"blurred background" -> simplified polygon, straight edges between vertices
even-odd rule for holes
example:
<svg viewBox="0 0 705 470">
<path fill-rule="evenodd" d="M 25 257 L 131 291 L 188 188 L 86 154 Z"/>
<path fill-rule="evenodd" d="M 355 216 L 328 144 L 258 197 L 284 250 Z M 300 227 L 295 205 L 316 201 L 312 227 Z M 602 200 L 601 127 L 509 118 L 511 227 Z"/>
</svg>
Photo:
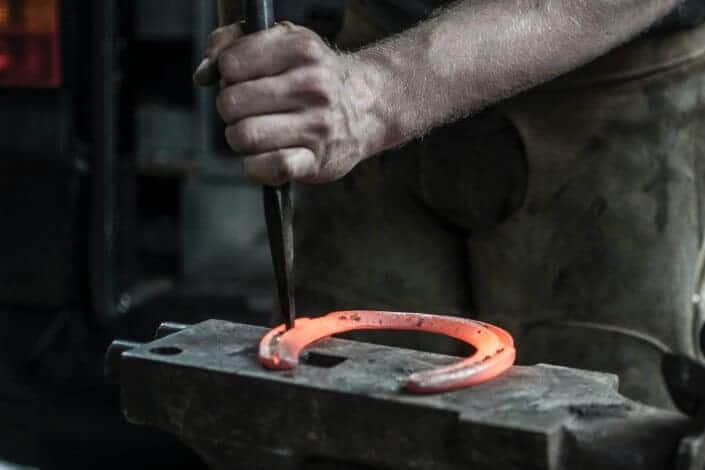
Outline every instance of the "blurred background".
<svg viewBox="0 0 705 470">
<path fill-rule="evenodd" d="M 103 380 L 102 356 L 112 338 L 148 340 L 162 321 L 193 323 L 210 317 L 266 325 L 273 307 L 273 283 L 259 189 L 242 181 L 238 163 L 229 156 L 214 106 L 214 90 L 195 89 L 190 75 L 204 55 L 208 33 L 217 25 L 215 0 L 0 0 L 0 468 L 200 468 L 199 459 L 166 435 L 131 426 L 120 416 L 117 389 Z M 310 26 L 330 38 L 340 27 L 343 0 L 278 1 L 277 16 Z"/>
</svg>

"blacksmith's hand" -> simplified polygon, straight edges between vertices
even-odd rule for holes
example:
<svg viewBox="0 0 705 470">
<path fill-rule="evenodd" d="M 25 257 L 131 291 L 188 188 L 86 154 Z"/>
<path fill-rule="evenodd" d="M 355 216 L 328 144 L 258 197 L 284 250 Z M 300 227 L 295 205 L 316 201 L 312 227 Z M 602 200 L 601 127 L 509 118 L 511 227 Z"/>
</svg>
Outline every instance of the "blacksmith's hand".
<svg viewBox="0 0 705 470">
<path fill-rule="evenodd" d="M 211 34 L 206 57 L 195 73 L 194 82 L 204 86 L 220 80 L 221 89 L 216 104 L 218 112 L 227 125 L 225 136 L 230 147 L 243 157 L 243 167 L 246 177 L 256 183 L 275 186 L 291 181 L 307 183 L 323 183 L 341 178 L 360 162 L 381 150 L 386 140 L 384 119 L 375 113 L 375 98 L 372 85 L 375 80 L 374 67 L 350 54 L 341 53 L 331 48 L 313 31 L 284 21 L 267 30 L 245 36 L 239 24 L 219 28 Z"/>
</svg>

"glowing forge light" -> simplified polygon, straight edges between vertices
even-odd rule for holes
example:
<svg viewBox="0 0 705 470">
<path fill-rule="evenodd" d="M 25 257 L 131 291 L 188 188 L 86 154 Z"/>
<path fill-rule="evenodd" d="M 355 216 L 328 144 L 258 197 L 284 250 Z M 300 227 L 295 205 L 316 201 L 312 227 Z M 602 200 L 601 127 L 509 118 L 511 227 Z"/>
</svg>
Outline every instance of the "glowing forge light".
<svg viewBox="0 0 705 470">
<path fill-rule="evenodd" d="M 0 74 L 11 65 L 11 59 L 9 47 L 3 40 L 0 40 Z"/>
<path fill-rule="evenodd" d="M 477 349 L 471 356 L 451 365 L 411 374 L 406 380 L 405 389 L 413 393 L 439 393 L 460 389 L 488 381 L 501 374 L 513 365 L 516 354 L 513 339 L 507 331 L 489 324 L 462 318 L 427 314 L 375 311 L 343 311 L 316 318 L 297 318 L 294 328 L 287 330 L 284 324 L 269 331 L 262 339 L 259 346 L 259 359 L 264 366 L 271 369 L 291 369 L 297 367 L 300 353 L 314 342 L 333 335 L 353 330 L 412 330 L 445 335 L 467 343 Z"/>
<path fill-rule="evenodd" d="M 59 0 L 0 0 L 0 87 L 45 88 L 60 88 L 62 81 L 62 59 L 61 52 L 60 7 Z"/>
</svg>

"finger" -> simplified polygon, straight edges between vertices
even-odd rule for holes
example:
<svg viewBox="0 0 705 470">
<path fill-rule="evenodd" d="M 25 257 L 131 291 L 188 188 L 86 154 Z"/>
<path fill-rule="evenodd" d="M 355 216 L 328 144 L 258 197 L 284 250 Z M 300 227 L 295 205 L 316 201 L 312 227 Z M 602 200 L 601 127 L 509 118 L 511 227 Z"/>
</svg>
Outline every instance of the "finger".
<svg viewBox="0 0 705 470">
<path fill-rule="evenodd" d="M 305 68 L 298 68 L 285 74 L 238 83 L 222 90 L 216 102 L 216 106 L 221 117 L 228 124 L 253 116 L 295 111 L 328 104 L 332 99 L 332 91 L 328 85 L 326 78 L 320 76 Z"/>
<path fill-rule="evenodd" d="M 196 85 L 206 87 L 204 86 L 209 86 L 215 83 L 219 80 L 219 72 L 217 67 L 215 63 L 211 62 L 208 58 L 205 58 L 198 67 L 194 73 L 193 77 L 193 81 Z"/>
<path fill-rule="evenodd" d="M 206 56 L 196 70 L 193 77 L 194 82 L 198 85 L 203 86 L 207 86 L 213 84 L 219 79 L 218 62 L 218 58 L 223 51 L 237 39 L 243 36 L 243 29 L 241 23 L 235 23 L 230 25 L 218 28 L 209 35 L 208 43 L 208 47 L 206 51 Z"/>
<path fill-rule="evenodd" d="M 229 25 L 217 28 L 209 35 L 206 53 L 206 57 L 215 62 L 222 52 L 224 50 L 236 40 L 244 35 L 244 31 L 242 23 L 238 22 Z"/>
<path fill-rule="evenodd" d="M 329 137 L 329 128 L 324 120 L 311 113 L 286 113 L 251 117 L 237 122 L 227 127 L 225 133 L 226 139 L 231 148 L 236 151 L 247 154 L 253 154 L 266 152 L 282 148 L 299 147 L 307 147 L 315 151 L 317 143 Z"/>
<path fill-rule="evenodd" d="M 294 25 L 285 21 L 269 29 L 244 36 L 225 49 L 219 57 L 219 72 L 226 85 L 263 77 L 277 75 L 295 66 L 313 63 L 321 59 L 323 55 L 324 45 L 318 36 L 311 31 Z"/>
<path fill-rule="evenodd" d="M 288 148 L 250 156 L 243 159 L 243 171 L 246 178 L 256 183 L 271 186 L 279 186 L 288 182 L 312 178 L 317 171 L 318 165 L 314 154 L 309 148 Z"/>
</svg>

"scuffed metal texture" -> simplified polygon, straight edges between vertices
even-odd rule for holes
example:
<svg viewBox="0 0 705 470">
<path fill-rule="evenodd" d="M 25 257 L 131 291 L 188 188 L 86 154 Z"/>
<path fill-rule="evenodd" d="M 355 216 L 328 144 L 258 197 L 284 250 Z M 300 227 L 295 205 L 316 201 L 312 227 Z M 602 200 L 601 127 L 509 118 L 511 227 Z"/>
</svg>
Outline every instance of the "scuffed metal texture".
<svg viewBox="0 0 705 470">
<path fill-rule="evenodd" d="M 178 436 L 215 468 L 282 469 L 361 468 L 415 469 L 419 468 L 450 469 L 648 469 L 666 469 L 685 430 L 689 422 L 680 415 L 629 401 L 617 393 L 617 378 L 613 375 L 551 366 L 516 367 L 493 382 L 458 392 L 428 396 L 411 396 L 400 392 L 401 380 L 411 372 L 445 364 L 455 359 L 447 356 L 336 339 L 324 341 L 312 349 L 313 355 L 294 371 L 272 372 L 262 368 L 256 358 L 256 345 L 266 329 L 214 320 L 210 320 L 118 355 L 124 415 L 133 423 L 155 426 Z M 321 356 L 345 361 L 321 361 Z"/>
</svg>

